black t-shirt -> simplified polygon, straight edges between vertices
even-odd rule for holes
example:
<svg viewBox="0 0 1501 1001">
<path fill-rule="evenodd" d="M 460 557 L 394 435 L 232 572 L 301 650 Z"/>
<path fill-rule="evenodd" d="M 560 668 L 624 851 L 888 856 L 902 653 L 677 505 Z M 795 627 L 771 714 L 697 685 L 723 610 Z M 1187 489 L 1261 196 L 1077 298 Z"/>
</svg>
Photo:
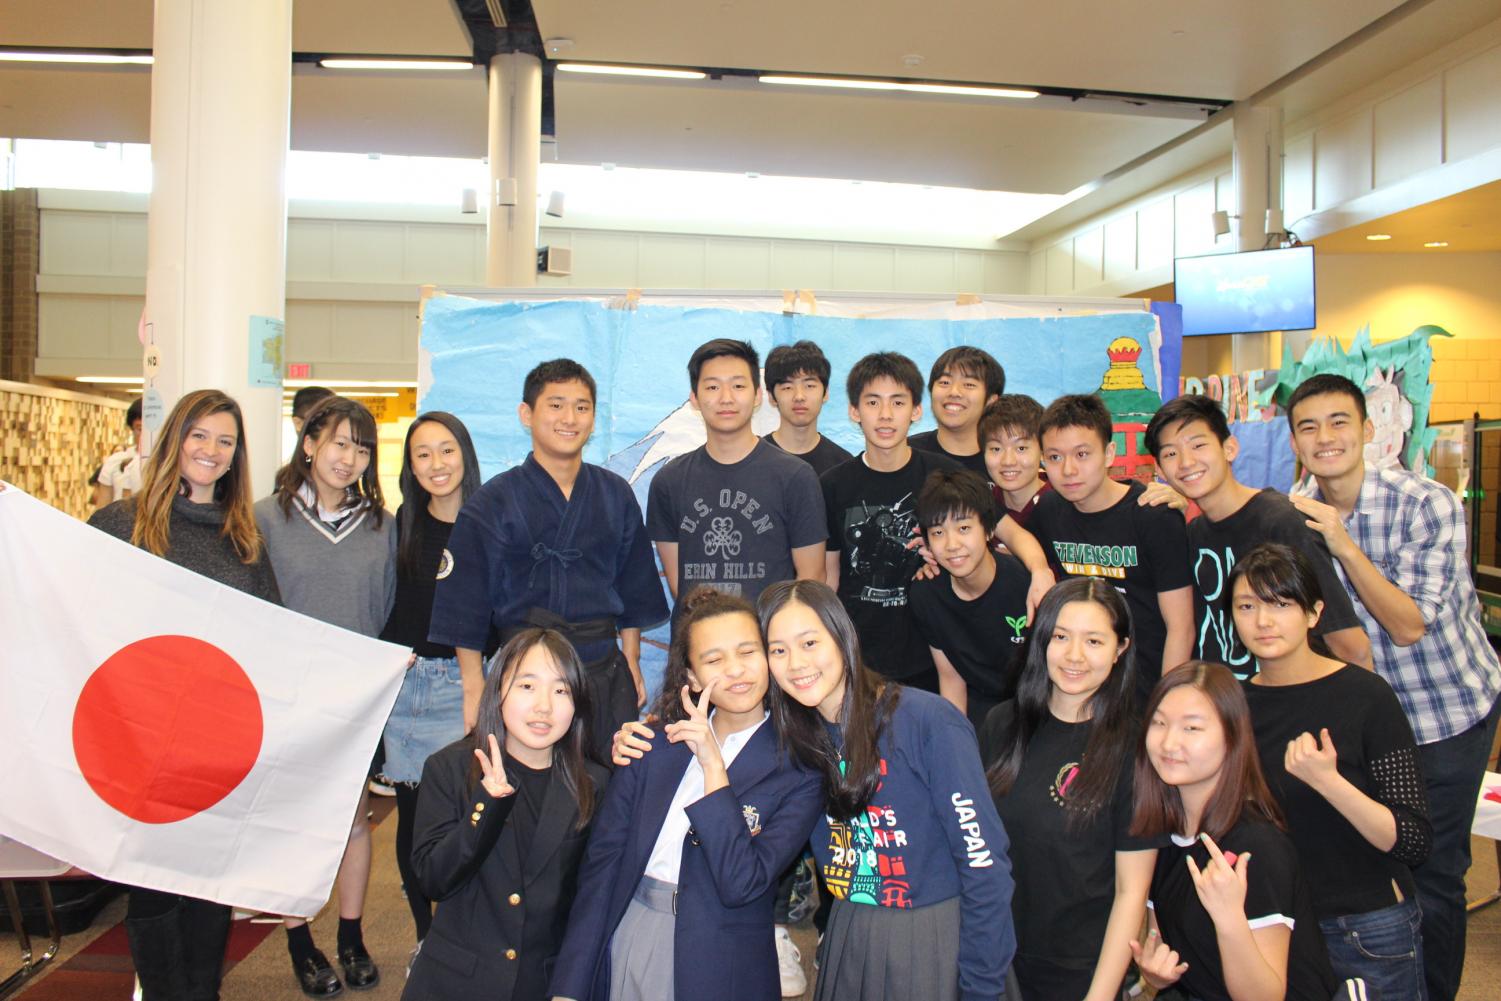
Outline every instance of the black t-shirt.
<svg viewBox="0 0 1501 1001">
<path fill-rule="evenodd" d="M 819 443 L 810 451 L 803 453 L 786 453 L 804 461 L 812 467 L 816 475 L 821 476 L 831 469 L 853 458 L 852 454 L 824 435 L 820 435 Z M 761 437 L 762 441 L 781 451 L 786 451 L 775 439 L 771 433 Z"/>
<path fill-rule="evenodd" d="M 1137 502 L 1145 487 L 1133 480 L 1121 500 L 1101 512 L 1082 513 L 1055 491 L 1044 493 L 1027 526 L 1042 545 L 1056 574 L 1099 577 L 1110 581 L 1125 597 L 1131 612 L 1137 647 L 1135 661 L 1139 691 L 1148 692 L 1160 676 L 1166 632 L 1157 594 L 1193 586 L 1183 514 L 1168 507 L 1142 507 Z"/>
<path fill-rule="evenodd" d="M 856 628 L 865 663 L 888 677 L 900 679 L 933 672 L 934 666 L 926 644 L 913 625 L 908 602 L 908 589 L 923 560 L 916 550 L 906 548 L 913 538 L 916 500 L 930 472 L 958 468 L 953 462 L 937 455 L 913 450 L 906 465 L 894 472 L 878 472 L 865 465 L 863 456 L 833 469 L 821 478 L 827 522 L 828 550 L 841 554 L 838 592 Z"/>
<path fill-rule="evenodd" d="M 755 601 L 767 585 L 797 577 L 790 551 L 824 541 L 826 528 L 818 479 L 806 463 L 774 447 L 759 444 L 739 462 L 724 465 L 709 456 L 706 445 L 674 458 L 656 473 L 650 485 L 646 526 L 652 541 L 678 544 L 678 606 L 694 588 L 706 584 Z"/>
<path fill-rule="evenodd" d="M 1307 520 L 1282 493 L 1268 487 L 1259 492 L 1239 510 L 1216 523 L 1203 515 L 1188 524 L 1188 538 L 1195 582 L 1195 653 L 1199 658 L 1226 664 L 1243 677 L 1255 672 L 1253 659 L 1235 633 L 1228 576 L 1238 560 L 1260 543 L 1283 543 L 1304 554 L 1314 569 L 1323 592 L 1325 609 L 1314 631 L 1317 635 L 1352 627 L 1362 627 L 1322 537 L 1306 525 Z"/>
<path fill-rule="evenodd" d="M 379 639 L 411 647 L 418 657 L 440 659 L 455 657 L 454 646 L 428 642 L 429 627 L 437 582 L 440 576 L 446 576 L 451 563 L 447 548 L 453 524 L 435 519 L 424 504 L 418 509 L 415 526 L 421 537 L 417 575 L 401 573 L 399 565 L 395 601 Z M 400 543 L 401 508 L 396 517 L 399 547 Z"/>
<path fill-rule="evenodd" d="M 967 684 L 972 701 L 977 696 L 988 705 L 1012 698 L 1027 633 L 1026 599 L 1031 577 L 1018 560 L 1007 554 L 996 554 L 996 575 L 990 586 L 978 597 L 969 601 L 956 594 L 949 574 L 912 583 L 908 594 L 909 605 L 916 628 L 926 645 L 942 652 Z"/>
<path fill-rule="evenodd" d="M 1338 986 L 1291 840 L 1270 823 L 1245 815 L 1216 842 L 1221 851 L 1252 855 L 1247 868 L 1248 887 L 1244 910 L 1252 929 L 1283 923 L 1291 928 L 1287 973 L 1287 1001 L 1330 1001 Z M 1155 914 L 1162 941 L 1189 967 L 1177 985 L 1181 990 L 1204 1001 L 1231 1001 L 1225 987 L 1215 926 L 1200 901 L 1184 858 L 1191 855 L 1201 870 L 1211 861 L 1207 848 L 1196 838 L 1185 848 L 1180 837 L 1173 834 L 1170 843 L 1159 849 L 1149 901 Z"/>
<path fill-rule="evenodd" d="M 1336 750 L 1338 773 L 1365 794 L 1389 807 L 1398 821 L 1398 848 L 1405 839 L 1426 843 L 1431 840 L 1425 791 L 1410 725 L 1390 685 L 1374 672 L 1348 665 L 1325 677 L 1301 684 L 1270 686 L 1246 682 L 1243 686 L 1250 707 L 1252 723 L 1263 771 L 1272 793 L 1282 807 L 1312 893 L 1317 915 L 1322 918 L 1369 912 L 1398 903 L 1392 888 L 1394 880 L 1407 900 L 1417 893 L 1409 867 L 1371 844 L 1317 791 L 1284 769 L 1287 742 L 1306 732 L 1318 739 L 1321 728 L 1327 728 Z"/>
<path fill-rule="evenodd" d="M 937 429 L 909 436 L 908 443 L 911 448 L 928 453 L 945 456 L 963 468 L 975 473 L 988 482 L 988 473 L 984 460 L 983 449 L 969 455 L 958 455 L 945 450 L 937 439 Z"/>
<path fill-rule="evenodd" d="M 1089 723 L 1066 723 L 1048 713 L 1030 740 L 1017 779 L 1008 793 L 994 801 L 1009 838 L 1011 867 L 1015 885 L 1012 902 L 1019 956 L 1045 959 L 1054 964 L 1091 972 L 1097 961 L 1114 897 L 1116 852 L 1150 850 L 1166 839 L 1138 839 L 1129 834 L 1133 808 L 1130 752 L 1104 764 L 1117 772 L 1114 798 L 1086 822 L 1070 822 L 1066 806 L 1070 787 L 1077 779 L 1090 733 Z M 992 710 L 978 734 L 982 756 L 989 768 L 1007 743 L 1016 719 L 1016 702 L 1006 702 Z"/>
</svg>

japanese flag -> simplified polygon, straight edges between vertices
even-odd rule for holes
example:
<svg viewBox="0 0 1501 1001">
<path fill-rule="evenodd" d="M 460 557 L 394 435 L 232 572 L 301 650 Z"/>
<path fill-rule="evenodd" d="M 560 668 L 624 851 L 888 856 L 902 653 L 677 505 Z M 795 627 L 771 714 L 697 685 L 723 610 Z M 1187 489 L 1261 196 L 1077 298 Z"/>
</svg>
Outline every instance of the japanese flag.
<svg viewBox="0 0 1501 1001">
<path fill-rule="evenodd" d="M 0 833 L 107 879 L 281 914 L 313 915 L 328 898 L 376 743 L 399 689 L 409 651 L 326 624 L 240 593 L 98 531 L 6 484 L 0 489 Z"/>
</svg>

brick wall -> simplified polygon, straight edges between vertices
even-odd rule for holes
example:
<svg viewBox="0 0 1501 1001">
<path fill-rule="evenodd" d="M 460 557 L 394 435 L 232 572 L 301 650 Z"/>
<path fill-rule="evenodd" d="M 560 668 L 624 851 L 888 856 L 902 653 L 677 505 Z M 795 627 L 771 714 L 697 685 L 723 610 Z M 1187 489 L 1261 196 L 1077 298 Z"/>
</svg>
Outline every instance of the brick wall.
<svg viewBox="0 0 1501 1001">
<path fill-rule="evenodd" d="M 1435 338 L 1430 339 L 1434 357 L 1431 380 L 1435 388 L 1430 420 L 1436 423 L 1470 418 L 1478 411 L 1483 419 L 1501 419 L 1501 339 Z"/>
<path fill-rule="evenodd" d="M 36 189 L 0 190 L 0 379 L 22 382 L 30 381 L 34 371 L 38 333 L 38 307 L 36 280 L 39 264 L 39 235 L 40 221 Z"/>
</svg>

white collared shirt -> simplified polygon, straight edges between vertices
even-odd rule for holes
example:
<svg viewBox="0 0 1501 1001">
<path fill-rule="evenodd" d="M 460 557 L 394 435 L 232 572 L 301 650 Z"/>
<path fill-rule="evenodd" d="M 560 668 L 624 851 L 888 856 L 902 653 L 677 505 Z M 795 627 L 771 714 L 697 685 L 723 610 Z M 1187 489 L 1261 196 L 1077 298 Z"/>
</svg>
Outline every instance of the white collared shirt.
<svg viewBox="0 0 1501 1001">
<path fill-rule="evenodd" d="M 645 870 L 645 875 L 673 884 L 679 883 L 682 847 L 691 825 L 685 808 L 705 796 L 705 775 L 696 755 L 690 760 L 666 815 Z M 766 712 L 760 722 L 728 736 L 719 746 L 722 759 L 727 770 L 750 739 L 765 723 L 770 714 Z M 714 712 L 710 711 L 711 732 Z"/>
</svg>

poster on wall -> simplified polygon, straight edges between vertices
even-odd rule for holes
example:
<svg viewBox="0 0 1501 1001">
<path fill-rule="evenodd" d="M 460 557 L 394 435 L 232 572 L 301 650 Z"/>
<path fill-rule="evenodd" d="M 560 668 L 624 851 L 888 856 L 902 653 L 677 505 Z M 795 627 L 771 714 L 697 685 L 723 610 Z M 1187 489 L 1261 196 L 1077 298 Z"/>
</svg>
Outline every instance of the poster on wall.
<svg viewBox="0 0 1501 1001">
<path fill-rule="evenodd" d="M 1292 361 L 1290 348 L 1285 345 L 1283 362 L 1274 392 L 1277 402 L 1284 403 L 1298 385 L 1312 374 L 1331 373 L 1346 376 L 1364 389 L 1368 416 L 1374 428 L 1373 439 L 1365 445 L 1365 461 L 1378 468 L 1397 466 L 1421 473 L 1428 473 L 1427 454 L 1435 437 L 1428 425 L 1433 393 L 1430 375 L 1433 359 L 1429 338 L 1454 336 L 1438 325 L 1422 325 L 1404 338 L 1373 345 L 1368 326 L 1361 328 L 1348 350 L 1335 338 L 1321 339 L 1311 344 L 1300 361 Z"/>
<path fill-rule="evenodd" d="M 719 336 L 749 341 L 763 357 L 775 346 L 806 339 L 819 343 L 833 367 L 829 394 L 819 431 L 856 454 L 862 449 L 859 428 L 849 420 L 844 380 L 855 360 L 873 351 L 898 351 L 912 358 L 924 375 L 941 352 L 966 343 L 989 350 L 1005 367 L 1008 392 L 1029 394 L 1044 404 L 1065 393 L 1100 392 L 1114 415 L 1122 474 L 1150 477 L 1151 460 L 1139 443 L 1140 432 L 1161 401 L 1164 350 L 1156 316 L 1140 308 L 1081 315 L 1017 315 L 1018 308 L 977 319 L 955 318 L 978 312 L 929 302 L 881 303 L 876 315 L 822 315 L 773 309 L 735 308 L 735 296 L 727 294 L 710 305 L 635 303 L 633 309 L 594 299 L 498 301 L 447 295 L 426 300 L 421 327 L 423 382 L 418 411 L 445 410 L 459 415 L 469 428 L 487 478 L 523 461 L 531 445 L 516 415 L 525 374 L 541 361 L 567 356 L 583 363 L 598 383 L 595 428 L 584 459 L 603 465 L 628 479 L 644 509 L 650 480 L 666 461 L 705 443 L 703 421 L 690 405 L 686 362 L 696 346 Z M 776 409 L 763 401 L 753 424 L 759 435 L 775 429 Z M 642 652 L 648 684 L 660 677 L 660 664 Z M 935 426 L 927 412 L 914 432 Z M 665 645 L 666 629 L 646 638 Z M 1177 352 L 1168 359 L 1177 372 Z"/>
</svg>

